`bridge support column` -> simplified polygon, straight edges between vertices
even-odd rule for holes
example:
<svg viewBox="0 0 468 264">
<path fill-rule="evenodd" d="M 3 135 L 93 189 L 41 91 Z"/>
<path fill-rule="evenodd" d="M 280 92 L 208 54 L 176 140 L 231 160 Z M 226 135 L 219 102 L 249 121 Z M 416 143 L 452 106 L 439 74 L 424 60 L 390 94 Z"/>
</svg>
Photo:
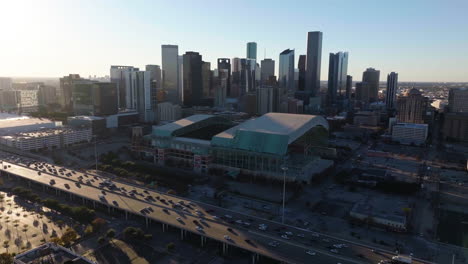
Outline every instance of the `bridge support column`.
<svg viewBox="0 0 468 264">
<path fill-rule="evenodd" d="M 109 205 L 108 207 L 108 213 L 112 212 L 111 211 L 111 209 Z"/>
<path fill-rule="evenodd" d="M 85 204 L 85 200 L 83 196 L 82 199 L 82 203 Z"/>
<path fill-rule="evenodd" d="M 93 202 L 93 208 L 95 209 L 96 208 L 96 204 L 94 200 Z"/>
<path fill-rule="evenodd" d="M 202 236 L 200 237 L 201 239 L 201 247 L 205 247 L 204 246 L 206 243 L 206 237 Z"/>
<path fill-rule="evenodd" d="M 146 216 L 145 218 L 146 228 L 150 227 L 149 226 L 149 220 Z"/>
<path fill-rule="evenodd" d="M 45 192 L 46 188 L 46 186 L 44 185 L 42 185 L 43 192 Z"/>
<path fill-rule="evenodd" d="M 128 213 L 129 212 L 125 211 L 125 220 L 128 220 Z"/>
<path fill-rule="evenodd" d="M 184 231 L 185 230 L 181 229 L 181 240 L 184 240 Z"/>
<path fill-rule="evenodd" d="M 166 225 L 166 224 L 163 223 L 162 226 L 162 231 L 165 232 L 168 228 Z"/>
<path fill-rule="evenodd" d="M 31 181 L 28 181 L 28 186 L 31 187 Z"/>
<path fill-rule="evenodd" d="M 70 200 L 74 201 L 73 200 L 72 193 L 70 193 Z"/>
<path fill-rule="evenodd" d="M 227 255 L 228 248 L 228 244 L 224 243 L 223 244 L 223 252 L 222 250 L 223 255 Z"/>
</svg>

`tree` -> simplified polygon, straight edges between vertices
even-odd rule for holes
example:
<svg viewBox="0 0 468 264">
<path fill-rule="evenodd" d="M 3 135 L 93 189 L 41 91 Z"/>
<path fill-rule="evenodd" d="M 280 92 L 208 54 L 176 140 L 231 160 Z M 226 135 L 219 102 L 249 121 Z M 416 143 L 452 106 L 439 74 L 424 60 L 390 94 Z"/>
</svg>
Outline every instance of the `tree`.
<svg viewBox="0 0 468 264">
<path fill-rule="evenodd" d="M 98 231 L 99 230 L 107 224 L 107 221 L 101 218 L 96 218 L 91 222 L 93 223 L 91 223 L 94 228 L 94 230 Z"/>
<path fill-rule="evenodd" d="M 104 237 L 100 236 L 97 241 L 98 241 L 98 243 L 102 245 L 103 244 L 107 241 L 106 240 Z"/>
<path fill-rule="evenodd" d="M 112 239 L 110 238 L 114 238 L 116 233 L 117 232 L 113 229 L 109 229 L 106 234 L 106 237 Z"/>
<path fill-rule="evenodd" d="M 92 225 L 87 225 L 84 231 L 85 235 L 89 235 L 93 233 L 94 231 L 94 229 Z"/>
<path fill-rule="evenodd" d="M 173 190 L 171 189 L 167 191 L 167 194 L 174 195 L 176 195 L 176 192 Z"/>
<path fill-rule="evenodd" d="M 0 264 L 12 264 L 14 263 L 13 256 L 11 254 L 7 253 L 4 253 L 0 254 Z"/>
<path fill-rule="evenodd" d="M 174 249 L 175 248 L 175 244 L 172 242 L 171 242 L 167 244 L 166 247 L 168 251 L 170 251 Z"/>
<path fill-rule="evenodd" d="M 63 245 L 68 247 L 68 246 L 78 238 L 78 235 L 76 231 L 71 228 L 68 228 L 62 236 L 61 239 Z"/>
</svg>

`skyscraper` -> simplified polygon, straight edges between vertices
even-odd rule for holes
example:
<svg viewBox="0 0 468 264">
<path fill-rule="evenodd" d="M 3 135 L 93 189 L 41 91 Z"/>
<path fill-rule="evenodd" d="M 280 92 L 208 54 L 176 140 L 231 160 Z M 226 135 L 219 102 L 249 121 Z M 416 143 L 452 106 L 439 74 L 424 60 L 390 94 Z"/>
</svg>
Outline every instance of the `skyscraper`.
<svg viewBox="0 0 468 264">
<path fill-rule="evenodd" d="M 397 102 L 398 112 L 398 122 L 407 123 L 414 123 L 421 124 L 425 123 L 425 117 L 428 105 L 429 105 L 428 98 L 423 96 L 418 89 L 412 88 L 405 96 L 399 97 Z"/>
<path fill-rule="evenodd" d="M 116 83 L 118 92 L 118 104 L 119 108 L 126 108 L 128 103 L 127 96 L 130 92 L 131 83 L 130 82 L 131 76 L 131 72 L 138 71 L 139 69 L 132 66 L 128 66 L 112 65 L 110 69 L 110 82 Z"/>
<path fill-rule="evenodd" d="M 347 74 L 346 85 L 346 97 L 347 99 L 351 99 L 352 88 L 352 84 L 353 80 L 352 76 L 348 75 Z"/>
<path fill-rule="evenodd" d="M 306 86 L 305 90 L 309 92 L 313 97 L 317 96 L 320 89 L 321 62 L 322 46 L 322 39 L 323 33 L 319 31 L 313 32 L 308 32 L 307 48 L 307 55 L 306 82 Z"/>
<path fill-rule="evenodd" d="M 268 82 L 273 75 L 274 78 L 275 72 L 275 61 L 271 59 L 267 58 L 268 59 L 261 60 L 261 80 L 262 84 L 264 84 L 268 83 Z"/>
<path fill-rule="evenodd" d="M 396 94 L 398 87 L 398 73 L 392 72 L 387 76 L 387 85 L 386 96 L 385 100 L 387 109 L 394 109 L 395 107 L 396 98 Z"/>
<path fill-rule="evenodd" d="M 298 75 L 299 73 L 298 80 L 298 90 L 300 91 L 304 91 L 305 89 L 306 68 L 306 55 L 300 55 L 298 61 L 298 71 L 299 69 Z"/>
<path fill-rule="evenodd" d="M 247 45 L 246 57 L 249 59 L 257 60 L 257 43 L 255 42 L 248 42 Z"/>
<path fill-rule="evenodd" d="M 4 91 L 11 90 L 12 90 L 12 79 L 8 77 L 0 77 L 0 90 L 6 90 Z"/>
<path fill-rule="evenodd" d="M 155 101 L 157 97 L 155 93 L 155 89 L 152 89 L 152 71 L 136 71 L 132 73 L 132 87 L 133 93 L 131 99 L 132 109 L 136 109 L 139 114 L 139 118 L 141 122 L 153 123 L 157 121 L 157 105 Z"/>
<path fill-rule="evenodd" d="M 111 83 L 97 82 L 95 83 L 89 83 L 75 84 L 72 91 L 73 97 L 73 110 L 75 115 L 94 115 L 98 116 L 105 115 L 112 115 L 118 113 L 118 98 L 117 83 Z"/>
<path fill-rule="evenodd" d="M 230 93 L 231 87 L 231 60 L 227 58 L 219 58 L 217 62 L 217 68 L 220 73 L 223 70 L 227 70 L 227 74 L 225 77 L 223 72 L 223 78 L 227 78 L 226 83 L 226 90 L 225 92 L 227 97 Z"/>
<path fill-rule="evenodd" d="M 200 103 L 203 96 L 202 66 L 202 56 L 198 52 L 194 52 L 188 51 L 183 56 L 183 104 L 187 106 L 191 106 L 196 105 Z"/>
<path fill-rule="evenodd" d="M 60 103 L 65 111 L 70 112 L 74 111 L 73 110 L 73 97 L 72 95 L 73 91 L 73 87 L 75 84 L 86 83 L 95 83 L 92 81 L 87 79 L 81 78 L 79 74 L 70 74 L 67 76 L 63 76 L 65 77 L 60 78 L 60 88 L 62 97 L 60 99 Z"/>
<path fill-rule="evenodd" d="M 218 69 L 218 75 L 216 79 L 215 88 L 215 106 L 223 108 L 226 104 L 227 90 L 228 85 L 229 73 L 230 69 L 222 68 L 224 69 Z"/>
<path fill-rule="evenodd" d="M 449 96 L 448 100 L 449 104 L 449 111 L 452 112 L 464 112 L 468 113 L 468 88 L 451 88 L 449 92 Z"/>
<path fill-rule="evenodd" d="M 180 103 L 179 96 L 179 66 L 178 45 L 162 45 L 162 87 L 166 92 L 166 96 L 165 96 L 167 100 L 173 103 Z"/>
<path fill-rule="evenodd" d="M 329 64 L 328 87 L 328 93 L 327 100 L 329 105 L 337 104 L 337 98 L 343 96 L 346 89 L 346 85 L 348 58 L 348 52 L 339 52 L 335 54 L 330 53 Z"/>
<path fill-rule="evenodd" d="M 213 75 L 211 69 L 211 64 L 212 63 L 203 61 L 202 64 L 202 76 L 203 94 L 203 98 L 213 98 L 214 96 L 214 94 L 212 90 L 212 81 Z"/>
<path fill-rule="evenodd" d="M 150 72 L 150 99 L 151 109 L 156 109 L 157 111 L 158 97 L 158 93 L 161 94 L 162 90 L 161 88 L 162 84 L 162 73 L 161 69 L 159 65 L 146 65 L 145 70 L 146 68 L 146 71 Z M 154 121 L 156 121 L 156 117 L 155 116 Z M 165 99 L 165 94 L 164 96 L 164 101 Z"/>
<path fill-rule="evenodd" d="M 378 101 L 379 82 L 380 80 L 380 71 L 373 68 L 369 68 L 364 72 L 363 73 L 362 82 L 364 82 L 368 83 L 369 87 L 369 100 L 370 102 L 374 102 Z"/>
<path fill-rule="evenodd" d="M 279 79 L 278 77 L 280 87 L 285 88 L 290 91 L 294 91 L 295 86 L 294 77 L 294 50 L 287 49 L 280 53 L 279 64 Z"/>
<path fill-rule="evenodd" d="M 368 104 L 369 102 L 369 93 L 370 87 L 368 83 L 364 82 L 359 82 L 357 83 L 356 84 L 356 90 L 355 99 L 363 104 Z"/>
</svg>

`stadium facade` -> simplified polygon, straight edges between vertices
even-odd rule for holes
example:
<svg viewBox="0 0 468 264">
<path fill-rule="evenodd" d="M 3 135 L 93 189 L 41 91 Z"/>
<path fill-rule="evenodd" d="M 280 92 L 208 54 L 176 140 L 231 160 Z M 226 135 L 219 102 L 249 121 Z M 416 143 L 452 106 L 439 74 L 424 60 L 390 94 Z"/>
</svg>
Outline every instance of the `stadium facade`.
<svg viewBox="0 0 468 264">
<path fill-rule="evenodd" d="M 321 159 L 319 153 L 327 152 L 328 134 L 328 122 L 320 116 L 278 113 L 268 113 L 260 117 L 236 124 L 220 116 L 212 115 L 195 115 L 161 126 L 154 126 L 151 134 L 146 136 L 150 143 L 150 148 L 146 148 L 146 154 L 153 155 L 154 162 L 162 166 L 174 166 L 192 169 L 196 172 L 206 173 L 211 169 L 216 169 L 234 177 L 241 174 L 259 177 L 283 179 L 284 172 L 288 181 L 309 182 L 313 175 L 332 165 L 333 161 Z"/>
</svg>

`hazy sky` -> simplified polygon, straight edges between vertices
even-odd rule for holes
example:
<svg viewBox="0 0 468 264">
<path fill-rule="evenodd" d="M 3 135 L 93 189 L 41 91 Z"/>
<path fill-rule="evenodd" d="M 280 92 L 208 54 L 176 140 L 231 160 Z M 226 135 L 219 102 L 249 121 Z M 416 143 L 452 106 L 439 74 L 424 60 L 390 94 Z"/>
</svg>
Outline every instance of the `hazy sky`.
<svg viewBox="0 0 468 264">
<path fill-rule="evenodd" d="M 263 60 L 266 49 L 266 57 L 272 58 L 278 63 L 279 52 L 288 48 L 295 49 L 296 62 L 299 54 L 305 54 L 307 31 L 323 31 L 322 79 L 326 81 L 328 72 L 328 54 L 332 52 L 349 51 L 349 74 L 353 75 L 355 80 L 360 80 L 365 69 L 370 66 L 381 70 L 381 81 L 389 71 L 398 71 L 400 81 L 468 81 L 468 0 L 396 0 L 390 1 L 370 0 L 329 0 L 323 1 L 265 0 L 198 0 L 172 1 L 64 0 L 53 1 L 43 0 L 21 1 L 0 0 L 0 76 L 35 76 L 53 77 L 76 73 L 83 75 L 108 75 L 110 64 L 142 67 L 146 64 L 161 64 L 161 44 L 178 44 L 180 55 L 186 51 L 196 51 L 202 54 L 203 60 L 212 62 L 212 70 L 218 57 L 245 57 L 247 41 L 258 42 L 258 58 Z"/>
</svg>

